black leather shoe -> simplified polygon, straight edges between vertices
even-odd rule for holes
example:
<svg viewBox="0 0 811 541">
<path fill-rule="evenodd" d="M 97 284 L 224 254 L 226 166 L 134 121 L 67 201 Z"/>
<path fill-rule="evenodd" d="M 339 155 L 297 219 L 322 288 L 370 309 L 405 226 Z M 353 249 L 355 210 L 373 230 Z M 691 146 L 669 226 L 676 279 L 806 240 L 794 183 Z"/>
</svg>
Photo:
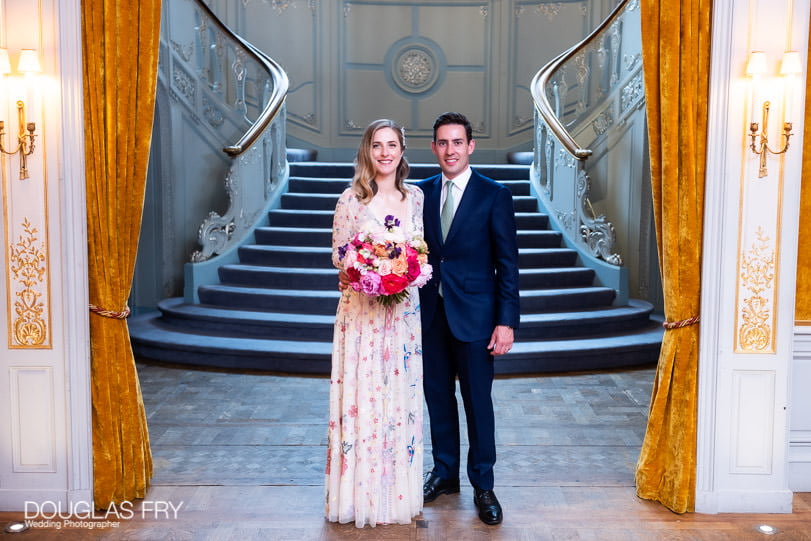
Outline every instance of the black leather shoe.
<svg viewBox="0 0 811 541">
<path fill-rule="evenodd" d="M 474 490 L 474 503 L 478 510 L 478 516 L 485 524 L 494 525 L 501 523 L 503 518 L 502 509 L 495 494 L 492 490 L 483 490 L 476 488 Z"/>
<path fill-rule="evenodd" d="M 423 488 L 424 503 L 433 502 L 439 495 L 457 493 L 460 491 L 459 479 L 451 480 L 447 480 L 440 478 L 435 472 L 431 472 L 425 476 L 425 480 Z"/>
</svg>

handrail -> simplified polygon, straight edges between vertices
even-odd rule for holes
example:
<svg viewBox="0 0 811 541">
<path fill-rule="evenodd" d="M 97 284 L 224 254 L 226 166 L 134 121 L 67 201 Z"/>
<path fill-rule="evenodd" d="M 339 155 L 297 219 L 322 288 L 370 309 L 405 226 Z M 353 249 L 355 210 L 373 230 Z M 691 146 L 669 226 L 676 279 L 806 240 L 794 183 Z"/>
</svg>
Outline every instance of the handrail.
<svg viewBox="0 0 811 541">
<path fill-rule="evenodd" d="M 248 149 L 270 124 L 280 110 L 286 98 L 289 85 L 288 77 L 280 65 L 264 53 L 232 31 L 228 26 L 224 24 L 205 2 L 198 2 L 198 6 L 208 13 L 210 19 L 218 28 L 243 47 L 252 55 L 254 59 L 266 68 L 274 82 L 272 94 L 267 104 L 257 119 L 235 144 L 224 147 L 223 151 L 232 157 L 237 157 Z"/>
<path fill-rule="evenodd" d="M 582 41 L 560 54 L 540 69 L 533 78 L 530 87 L 531 92 L 535 106 L 544 121 L 560 142 L 565 150 L 578 160 L 584 160 L 592 154 L 591 149 L 581 148 L 561 122 L 553 110 L 544 90 L 549 79 L 559 66 L 574 56 L 578 52 L 583 49 L 598 35 L 618 18 L 629 0 L 621 0 L 604 21 Z"/>
</svg>

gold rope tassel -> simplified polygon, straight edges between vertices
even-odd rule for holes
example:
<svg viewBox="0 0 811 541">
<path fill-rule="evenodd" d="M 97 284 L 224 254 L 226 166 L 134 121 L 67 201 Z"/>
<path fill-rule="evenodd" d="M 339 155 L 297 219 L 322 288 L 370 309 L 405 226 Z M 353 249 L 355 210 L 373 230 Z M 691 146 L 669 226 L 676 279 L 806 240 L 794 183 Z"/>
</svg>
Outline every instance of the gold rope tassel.
<svg viewBox="0 0 811 541">
<path fill-rule="evenodd" d="M 89 309 L 91 312 L 104 317 L 116 319 L 124 319 L 128 318 L 131 313 L 130 307 L 126 305 L 123 311 L 113 311 L 105 309 L 94 304 L 89 304 Z"/>
<path fill-rule="evenodd" d="M 685 327 L 696 324 L 700 321 L 700 316 L 694 316 L 683 320 L 671 322 L 666 321 L 661 324 L 667 330 L 671 330 Z"/>
</svg>

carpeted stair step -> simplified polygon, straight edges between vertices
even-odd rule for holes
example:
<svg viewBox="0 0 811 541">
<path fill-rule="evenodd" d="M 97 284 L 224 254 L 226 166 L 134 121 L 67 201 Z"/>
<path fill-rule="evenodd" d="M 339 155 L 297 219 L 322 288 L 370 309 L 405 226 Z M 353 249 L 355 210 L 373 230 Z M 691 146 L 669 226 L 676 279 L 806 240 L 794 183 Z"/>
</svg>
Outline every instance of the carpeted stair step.
<svg viewBox="0 0 811 541">
<path fill-rule="evenodd" d="M 518 248 L 560 248 L 562 239 L 561 233 L 551 230 L 519 230 L 517 236 Z"/>
<path fill-rule="evenodd" d="M 577 260 L 577 253 L 573 250 L 566 248 L 519 248 L 519 264 L 520 268 L 539 268 L 562 267 L 571 266 L 575 264 Z"/>
<path fill-rule="evenodd" d="M 221 266 L 218 270 L 221 283 L 234 286 L 242 286 L 254 288 L 285 289 L 329 290 L 337 290 L 338 282 L 338 271 L 334 267 L 326 268 L 274 267 L 259 265 L 231 264 Z"/>
<path fill-rule="evenodd" d="M 315 268 L 332 268 L 332 250 L 330 245 L 313 247 L 309 246 L 258 245 L 241 246 L 238 250 L 240 262 L 251 265 L 284 266 Z"/>
<path fill-rule="evenodd" d="M 517 229 L 522 230 L 529 230 L 548 229 L 548 215 L 535 211 L 533 212 L 516 212 L 515 217 Z"/>
<path fill-rule="evenodd" d="M 333 194 L 327 193 L 287 193 L 282 196 L 282 204 L 283 208 L 291 210 L 323 210 L 334 211 L 339 197 L 338 193 Z"/>
<path fill-rule="evenodd" d="M 567 267 L 557 268 L 554 267 L 550 268 L 521 268 L 519 271 L 519 286 L 521 291 L 526 291 L 538 289 L 555 289 L 575 287 L 585 287 L 593 285 L 595 273 L 592 269 L 577 267 Z"/>
<path fill-rule="evenodd" d="M 138 359 L 155 360 L 163 362 L 241 370 L 272 370 L 276 372 L 330 374 L 331 341 L 272 340 L 264 338 L 226 337 L 206 332 L 198 333 L 173 329 L 162 322 L 158 311 L 140 318 L 133 325 L 134 335 L 138 337 L 133 343 L 133 350 Z"/>
<path fill-rule="evenodd" d="M 281 209 L 271 210 L 269 213 L 269 225 L 276 227 L 303 227 L 332 228 L 334 212 L 334 208 L 331 210 L 297 210 Z"/>
<path fill-rule="evenodd" d="M 291 177 L 289 180 L 288 190 L 292 193 L 332 193 L 338 195 L 342 193 L 351 183 L 351 177 L 334 179 L 325 178 Z"/>
<path fill-rule="evenodd" d="M 520 195 L 520 196 L 513 194 L 513 205 L 516 213 L 537 213 L 538 209 L 538 203 L 535 197 L 528 195 Z"/>
<path fill-rule="evenodd" d="M 649 327 L 651 319 L 652 305 L 645 301 L 633 299 L 626 306 L 612 307 L 603 307 L 584 310 L 557 312 L 541 312 L 522 314 L 516 336 L 516 340 L 521 342 L 554 338 L 564 338 L 580 336 L 615 333 L 626 333 L 643 328 Z"/>
<path fill-rule="evenodd" d="M 529 180 L 501 180 L 500 182 L 511 190 L 511 193 L 515 196 L 529 196 L 531 193 Z M 537 205 L 533 210 L 537 211 Z"/>
<path fill-rule="evenodd" d="M 662 328 L 660 323 L 650 319 L 644 327 L 625 332 L 557 339 L 531 340 L 522 340 L 515 343 L 511 352 L 498 360 L 495 365 L 498 374 L 517 374 L 561 371 L 562 366 L 568 371 L 594 370 L 654 363 L 658 360 L 662 337 Z"/>
<path fill-rule="evenodd" d="M 139 338 L 133 349 L 139 358 L 203 366 L 256 370 L 267 370 L 269 366 L 275 371 L 297 373 L 313 373 L 328 374 L 330 369 L 331 341 L 306 341 L 214 336 L 208 333 L 179 332 L 162 322 L 157 313 L 139 319 L 133 327 Z M 535 341 L 528 340 L 516 342 L 511 353 L 500 357 L 495 364 L 496 374 L 521 374 L 602 369 L 653 363 L 658 359 L 662 335 L 660 323 L 651 321 L 645 328 L 630 332 Z"/>
<path fill-rule="evenodd" d="M 332 240 L 332 232 L 331 228 L 307 228 L 285 227 L 259 227 L 254 230 L 256 244 L 293 246 L 326 247 L 330 247 Z"/>
<path fill-rule="evenodd" d="M 333 290 L 318 290 L 314 291 L 281 289 L 254 288 L 217 284 L 200 286 L 198 293 L 201 303 L 222 307 L 255 310 L 287 312 L 301 314 L 318 314 L 322 315 L 335 313 L 340 293 L 337 289 Z"/>
<path fill-rule="evenodd" d="M 584 288 L 573 288 L 526 290 L 520 292 L 520 302 L 522 314 L 540 312 L 556 312 L 610 306 L 615 297 L 615 292 L 612 288 L 600 287 L 586 287 Z"/>
<path fill-rule="evenodd" d="M 169 298 L 161 301 L 158 306 L 162 316 L 161 321 L 165 327 L 185 331 L 231 337 L 257 337 L 266 339 L 332 341 L 335 309 L 332 314 L 301 314 L 289 312 L 274 312 L 225 308 L 202 304 L 188 304 L 181 298 Z"/>
</svg>

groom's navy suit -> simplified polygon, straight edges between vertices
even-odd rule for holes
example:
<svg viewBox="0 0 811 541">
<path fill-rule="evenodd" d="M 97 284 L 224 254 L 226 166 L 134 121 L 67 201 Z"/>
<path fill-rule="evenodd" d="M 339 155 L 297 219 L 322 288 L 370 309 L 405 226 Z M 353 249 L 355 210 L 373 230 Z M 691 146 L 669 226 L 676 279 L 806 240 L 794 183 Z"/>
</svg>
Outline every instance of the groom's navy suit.
<svg viewBox="0 0 811 541">
<path fill-rule="evenodd" d="M 459 478 L 460 452 L 459 424 L 455 394 L 455 381 L 458 376 L 466 413 L 470 448 L 467 463 L 467 473 L 472 485 L 483 490 L 493 489 L 493 466 L 495 462 L 494 419 L 491 392 L 493 377 L 493 357 L 486 348 L 496 325 L 506 325 L 516 329 L 519 323 L 518 255 L 512 195 L 508 188 L 472 170 L 471 176 L 460 200 L 450 230 L 443 242 L 440 219 L 440 202 L 442 198 L 442 174 L 417 183 L 425 194 L 424 229 L 434 276 L 420 291 L 423 337 L 424 388 L 430 419 L 434 472 L 443 479 Z M 442 295 L 438 292 L 441 281 Z"/>
</svg>

